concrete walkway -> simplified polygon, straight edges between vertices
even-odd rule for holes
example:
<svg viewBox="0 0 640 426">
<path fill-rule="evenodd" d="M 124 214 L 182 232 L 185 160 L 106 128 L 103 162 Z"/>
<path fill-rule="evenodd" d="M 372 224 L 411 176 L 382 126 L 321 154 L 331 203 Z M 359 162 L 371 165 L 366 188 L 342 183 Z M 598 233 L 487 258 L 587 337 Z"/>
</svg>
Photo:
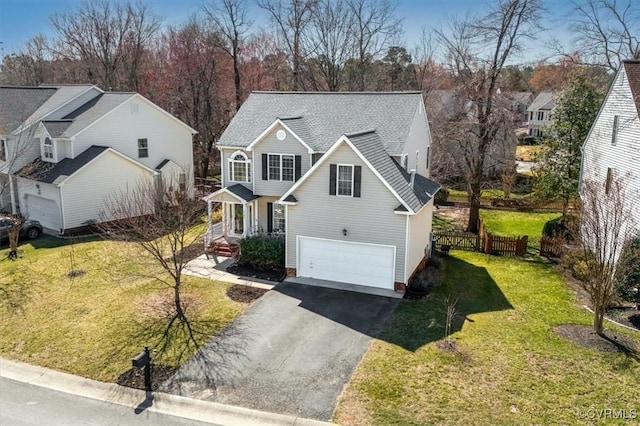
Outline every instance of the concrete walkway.
<svg viewBox="0 0 640 426">
<path fill-rule="evenodd" d="M 100 382 L 40 367 L 12 361 L 0 358 L 0 377 L 16 381 L 30 384 L 78 396 L 127 406 L 137 413 L 145 410 L 180 417 L 197 421 L 223 425 L 244 425 L 248 426 L 257 425 L 328 425 L 329 423 L 244 408 L 192 399 L 179 396 L 155 392 L 148 394 L 144 391 L 120 386 L 116 384 Z"/>
<path fill-rule="evenodd" d="M 235 259 L 227 257 L 210 255 L 203 254 L 187 263 L 183 270 L 183 274 L 219 281 L 240 285 L 244 285 L 271 290 L 275 284 L 267 281 L 242 277 L 227 272 L 226 268 L 232 265 Z"/>
</svg>

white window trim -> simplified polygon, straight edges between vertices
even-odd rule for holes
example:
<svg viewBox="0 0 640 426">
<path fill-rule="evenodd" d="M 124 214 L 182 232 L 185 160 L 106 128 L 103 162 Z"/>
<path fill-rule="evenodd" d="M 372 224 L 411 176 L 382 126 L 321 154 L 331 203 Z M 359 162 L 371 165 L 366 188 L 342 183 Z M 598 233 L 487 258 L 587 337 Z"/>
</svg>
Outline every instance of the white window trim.
<svg viewBox="0 0 640 426">
<path fill-rule="evenodd" d="M 56 144 L 54 140 L 49 136 L 45 136 L 41 143 L 41 157 L 43 161 L 50 162 L 54 163 L 57 162 L 57 153 Z M 46 145 L 47 147 L 46 141 L 48 138 L 50 142 L 51 152 L 51 156 L 49 159 L 46 155 Z"/>
<path fill-rule="evenodd" d="M 236 151 L 229 157 L 228 162 L 229 167 L 228 170 L 228 178 L 230 182 L 247 183 L 251 183 L 251 176 L 252 170 L 248 170 L 251 166 L 251 161 L 245 153 L 241 151 Z M 244 163 L 246 167 L 245 172 L 244 180 L 236 180 L 234 165 L 236 163 Z M 239 155 L 245 159 L 243 160 L 235 160 L 235 157 Z"/>
<path fill-rule="evenodd" d="M 296 155 L 287 153 L 288 154 L 280 153 L 267 153 L 267 175 L 268 181 L 281 182 L 295 182 L 296 180 L 295 172 L 296 168 Z M 292 157 L 293 167 L 292 180 L 283 180 L 283 157 L 285 156 Z M 279 156 L 279 179 L 271 179 L 270 170 L 270 156 Z"/>
<path fill-rule="evenodd" d="M 353 164 L 337 164 L 336 171 L 336 196 L 340 197 L 344 197 L 353 198 L 355 178 L 354 173 L 355 168 Z M 339 194 L 339 190 L 340 186 L 339 187 L 340 178 L 339 180 L 340 172 L 339 174 L 340 168 L 341 167 L 350 167 L 351 169 L 351 191 L 350 195 Z"/>
<path fill-rule="evenodd" d="M 280 203 L 274 202 L 272 205 L 273 210 L 272 219 L 272 228 L 273 232 L 285 233 L 287 224 L 286 219 L 286 205 Z M 280 229 L 280 227 L 276 226 L 276 206 L 281 206 L 282 208 L 282 215 L 283 215 L 282 219 L 284 222 L 284 229 Z"/>
</svg>

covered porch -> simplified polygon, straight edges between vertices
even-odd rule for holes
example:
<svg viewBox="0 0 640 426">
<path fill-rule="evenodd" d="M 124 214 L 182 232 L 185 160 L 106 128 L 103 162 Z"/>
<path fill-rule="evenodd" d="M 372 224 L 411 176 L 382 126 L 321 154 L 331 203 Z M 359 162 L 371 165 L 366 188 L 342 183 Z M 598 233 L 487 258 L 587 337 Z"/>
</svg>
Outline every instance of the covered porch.
<svg viewBox="0 0 640 426">
<path fill-rule="evenodd" d="M 236 253 L 239 239 L 258 234 L 258 197 L 249 189 L 239 184 L 220 189 L 202 198 L 207 204 L 208 229 L 205 238 L 205 253 L 213 253 L 219 251 L 225 252 L 217 254 L 231 255 Z M 217 223 L 213 223 L 213 213 L 216 208 L 220 208 L 222 212 L 222 221 Z"/>
</svg>

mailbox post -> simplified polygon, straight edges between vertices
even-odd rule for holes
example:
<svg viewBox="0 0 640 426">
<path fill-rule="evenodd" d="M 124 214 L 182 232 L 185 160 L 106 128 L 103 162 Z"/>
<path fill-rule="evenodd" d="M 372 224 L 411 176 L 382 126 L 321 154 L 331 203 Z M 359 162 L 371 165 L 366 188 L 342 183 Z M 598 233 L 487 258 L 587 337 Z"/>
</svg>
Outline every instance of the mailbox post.
<svg viewBox="0 0 640 426">
<path fill-rule="evenodd" d="M 151 366 L 151 358 L 149 349 L 146 345 L 143 352 L 141 352 L 132 359 L 132 366 L 144 371 L 145 389 L 147 391 L 152 391 Z"/>
</svg>

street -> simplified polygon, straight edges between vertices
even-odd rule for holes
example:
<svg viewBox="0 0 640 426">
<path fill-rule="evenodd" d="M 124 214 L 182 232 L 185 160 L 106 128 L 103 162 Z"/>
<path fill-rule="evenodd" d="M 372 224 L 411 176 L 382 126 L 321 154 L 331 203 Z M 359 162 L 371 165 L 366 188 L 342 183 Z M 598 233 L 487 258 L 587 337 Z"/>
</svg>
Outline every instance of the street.
<svg viewBox="0 0 640 426">
<path fill-rule="evenodd" d="M 148 425 L 210 425 L 210 423 L 205 423 L 144 410 L 142 406 L 138 409 L 122 405 L 81 397 L 45 388 L 0 377 L 0 424 L 13 426 L 28 425 Z"/>
</svg>

